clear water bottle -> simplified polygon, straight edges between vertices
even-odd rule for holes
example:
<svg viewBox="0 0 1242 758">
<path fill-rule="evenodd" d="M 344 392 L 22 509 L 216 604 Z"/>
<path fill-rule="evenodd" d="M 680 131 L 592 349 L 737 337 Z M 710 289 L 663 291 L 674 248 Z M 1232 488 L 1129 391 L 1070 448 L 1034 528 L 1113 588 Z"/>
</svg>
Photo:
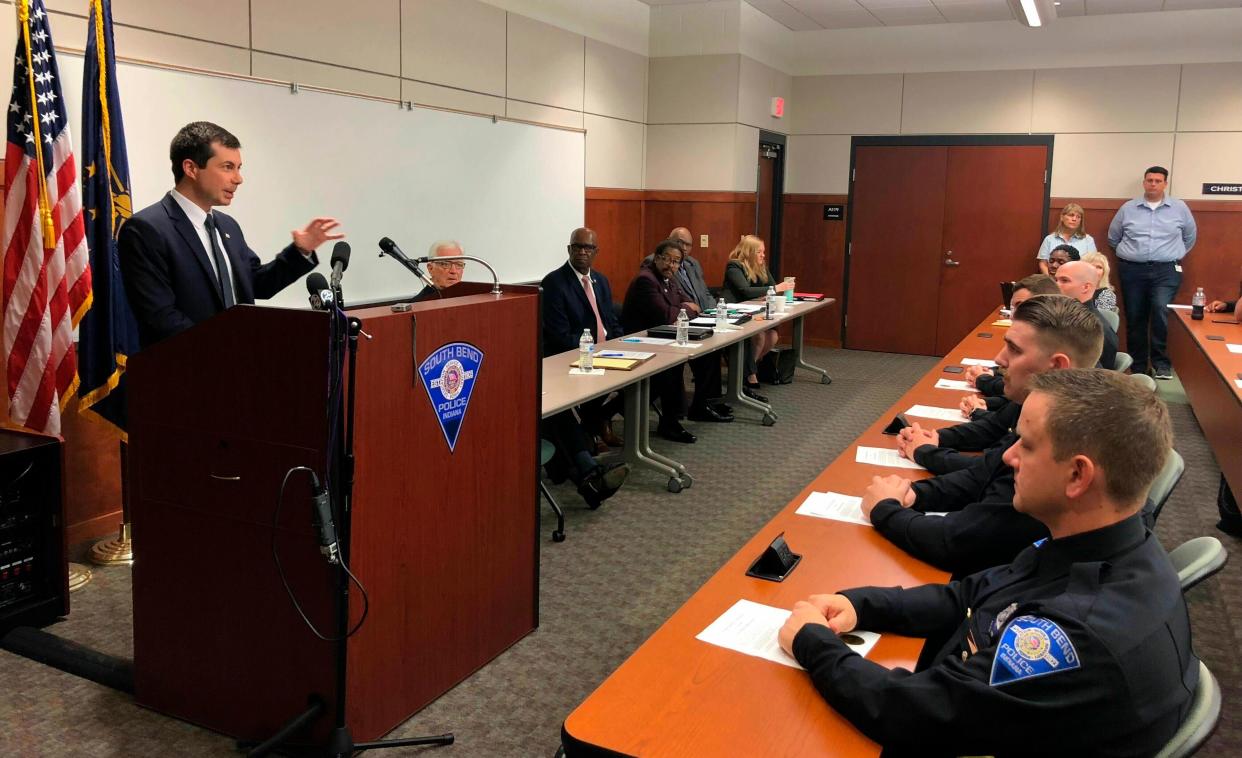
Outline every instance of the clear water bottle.
<svg viewBox="0 0 1242 758">
<path fill-rule="evenodd" d="M 1206 302 L 1206 297 L 1203 288 L 1199 286 L 1196 290 L 1192 298 L 1192 320 L 1203 320 Z"/>
<path fill-rule="evenodd" d="M 776 295 L 774 287 L 770 286 L 767 289 L 765 300 L 765 319 L 770 320 L 774 317 L 775 309 L 775 303 Z"/>
<path fill-rule="evenodd" d="M 676 320 L 676 343 L 681 346 L 688 345 L 689 339 L 689 319 L 686 311 L 684 308 L 680 310 Z"/>
<path fill-rule="evenodd" d="M 727 304 L 723 298 L 719 298 L 716 305 L 715 312 L 715 326 L 717 330 L 724 330 L 728 325 L 728 317 Z"/>
<path fill-rule="evenodd" d="M 593 370 L 593 364 L 594 342 L 589 328 L 584 330 L 579 342 L 579 368 L 584 371 L 589 371 Z"/>
</svg>

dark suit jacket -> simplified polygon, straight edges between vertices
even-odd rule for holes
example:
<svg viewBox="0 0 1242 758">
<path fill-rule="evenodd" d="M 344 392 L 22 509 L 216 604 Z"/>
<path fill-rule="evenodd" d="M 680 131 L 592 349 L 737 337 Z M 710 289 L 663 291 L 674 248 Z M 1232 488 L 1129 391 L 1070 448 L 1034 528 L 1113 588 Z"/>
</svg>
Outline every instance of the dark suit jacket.
<svg viewBox="0 0 1242 758">
<path fill-rule="evenodd" d="M 143 347 L 172 336 L 224 310 L 223 299 L 215 273 L 196 231 L 172 195 L 168 192 L 161 201 L 134 214 L 122 227 L 118 241 L 119 259 L 128 298 L 138 323 L 140 341 Z M 225 214 L 216 212 L 215 216 L 223 247 L 233 271 L 235 301 L 240 304 L 253 304 L 256 298 L 268 299 L 314 268 L 318 261 L 313 254 L 310 261 L 293 245 L 288 246 L 271 262 L 263 265 L 248 246 L 237 222 Z"/>
<path fill-rule="evenodd" d="M 624 326 L 627 333 L 645 330 L 652 327 L 673 324 L 687 299 L 675 279 L 665 281 L 655 270 L 652 263 L 641 267 L 638 274 L 627 289 L 622 312 Z"/>
<path fill-rule="evenodd" d="M 612 292 L 607 278 L 593 269 L 590 276 L 601 318 L 607 333 L 602 340 L 598 334 L 596 320 L 578 274 L 567 261 L 563 266 L 546 275 L 541 282 L 542 291 L 543 353 L 547 356 L 577 349 L 583 330 L 589 329 L 597 345 L 606 340 L 624 335 L 620 321 L 613 309 Z"/>
</svg>

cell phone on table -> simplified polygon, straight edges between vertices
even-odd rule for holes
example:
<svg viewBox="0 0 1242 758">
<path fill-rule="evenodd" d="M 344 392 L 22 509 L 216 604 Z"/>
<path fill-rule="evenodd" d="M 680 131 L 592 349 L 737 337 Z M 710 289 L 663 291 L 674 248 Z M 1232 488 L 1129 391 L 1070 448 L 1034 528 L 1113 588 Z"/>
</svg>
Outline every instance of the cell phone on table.
<svg viewBox="0 0 1242 758">
<path fill-rule="evenodd" d="M 1211 341 L 1224 341 L 1224 337 L 1220 335 L 1207 335 L 1207 339 Z"/>
<path fill-rule="evenodd" d="M 896 436 L 903 429 L 911 425 L 904 414 L 898 413 L 886 428 L 882 430 L 882 434 L 892 436 Z"/>
<path fill-rule="evenodd" d="M 1238 324 L 1239 321 L 1232 319 L 1211 319 L 1211 323 L 1226 324 Z"/>
<path fill-rule="evenodd" d="M 961 366 L 952 365 L 954 366 L 946 366 L 943 370 L 945 373 L 956 374 L 964 373 L 964 368 Z"/>
</svg>

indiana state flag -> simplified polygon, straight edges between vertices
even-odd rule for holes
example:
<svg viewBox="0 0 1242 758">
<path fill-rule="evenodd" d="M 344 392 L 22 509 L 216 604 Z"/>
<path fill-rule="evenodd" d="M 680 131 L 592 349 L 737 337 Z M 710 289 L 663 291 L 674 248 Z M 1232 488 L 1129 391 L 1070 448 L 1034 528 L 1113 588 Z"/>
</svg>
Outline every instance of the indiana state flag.
<svg viewBox="0 0 1242 758">
<path fill-rule="evenodd" d="M 125 294 L 119 266 L 117 240 L 120 228 L 132 215 L 132 197 L 119 92 L 116 80 L 110 0 L 90 0 L 90 18 L 85 56 L 82 111 L 82 189 L 93 282 L 93 302 L 79 325 L 79 395 L 83 412 L 89 409 L 116 426 L 124 437 L 126 422 L 124 370 L 128 358 L 139 346 L 136 323 Z"/>
</svg>

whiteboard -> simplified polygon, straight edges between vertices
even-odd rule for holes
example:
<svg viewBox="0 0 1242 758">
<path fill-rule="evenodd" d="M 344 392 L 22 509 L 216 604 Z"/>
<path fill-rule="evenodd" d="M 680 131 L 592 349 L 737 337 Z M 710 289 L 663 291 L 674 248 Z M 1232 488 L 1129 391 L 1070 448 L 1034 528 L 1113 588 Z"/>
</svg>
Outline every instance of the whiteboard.
<svg viewBox="0 0 1242 758">
<path fill-rule="evenodd" d="M 265 263 L 291 242 L 290 233 L 318 215 L 340 219 L 353 253 L 342 284 L 347 303 L 396 298 L 417 292 L 424 285 L 391 258 L 378 258 L 378 239 L 389 236 L 411 257 L 426 255 L 429 244 L 440 239 L 457 239 L 468 253 L 491 262 L 502 282 L 536 281 L 564 263 L 571 230 L 583 225 L 585 173 L 583 133 L 423 108 L 404 110 L 395 104 L 302 89 L 295 94 L 286 86 L 118 63 L 117 78 L 122 100 L 134 209 L 156 203 L 173 185 L 168 150 L 173 135 L 186 123 L 200 119 L 218 123 L 241 141 L 243 183 L 226 212 L 240 222 L 250 246 Z M 80 165 L 82 56 L 60 53 L 58 63 L 77 156 Z M 299 281 L 265 303 L 306 308 L 305 286 Z M 473 281 L 492 281 L 484 268 L 470 262 L 463 278 Z M 331 243 L 319 248 L 320 272 L 327 275 Z"/>
</svg>

